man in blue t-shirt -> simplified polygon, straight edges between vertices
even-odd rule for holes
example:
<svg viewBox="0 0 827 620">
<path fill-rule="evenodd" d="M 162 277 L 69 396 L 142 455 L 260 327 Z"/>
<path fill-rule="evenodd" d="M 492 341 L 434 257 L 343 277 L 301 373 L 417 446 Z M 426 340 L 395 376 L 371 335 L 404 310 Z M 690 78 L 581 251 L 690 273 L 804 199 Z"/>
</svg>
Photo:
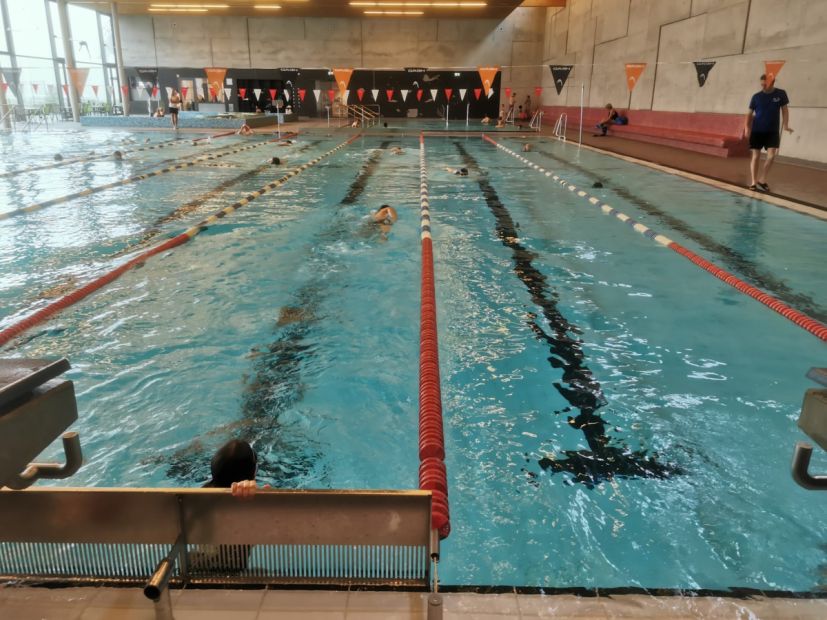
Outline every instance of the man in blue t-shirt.
<svg viewBox="0 0 827 620">
<path fill-rule="evenodd" d="M 788 125 L 789 118 L 788 107 L 789 100 L 786 91 L 774 87 L 774 78 L 761 75 L 761 91 L 753 95 L 749 105 L 750 110 L 747 114 L 745 120 L 744 134 L 749 140 L 749 146 L 751 150 L 751 160 L 750 164 L 751 182 L 749 189 L 769 192 L 770 188 L 766 181 L 768 173 L 777 154 L 780 143 L 779 112 L 783 122 L 783 130 L 792 134 L 793 130 Z M 761 149 L 767 149 L 767 156 L 759 181 L 758 172 Z"/>
</svg>

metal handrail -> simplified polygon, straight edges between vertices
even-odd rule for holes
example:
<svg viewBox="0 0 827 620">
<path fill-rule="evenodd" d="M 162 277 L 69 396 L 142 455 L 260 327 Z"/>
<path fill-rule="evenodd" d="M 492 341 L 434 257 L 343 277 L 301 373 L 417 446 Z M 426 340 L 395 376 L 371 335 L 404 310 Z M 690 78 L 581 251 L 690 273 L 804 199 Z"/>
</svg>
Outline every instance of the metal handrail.
<svg viewBox="0 0 827 620">
<path fill-rule="evenodd" d="M 341 124 L 340 127 L 347 125 L 351 125 L 354 121 L 358 121 L 362 127 L 370 127 L 376 125 L 381 117 L 381 110 L 380 106 L 373 104 L 368 105 L 350 105 L 346 106 L 345 124 Z M 369 108 L 376 108 L 375 112 Z"/>
<path fill-rule="evenodd" d="M 543 110 L 539 109 L 535 111 L 535 112 L 531 119 L 529 127 L 539 132 L 541 131 L 542 122 L 542 118 L 544 114 Z"/>
<path fill-rule="evenodd" d="M 555 125 L 554 130 L 554 136 L 566 142 L 567 115 L 564 111 L 559 117 Z"/>
</svg>

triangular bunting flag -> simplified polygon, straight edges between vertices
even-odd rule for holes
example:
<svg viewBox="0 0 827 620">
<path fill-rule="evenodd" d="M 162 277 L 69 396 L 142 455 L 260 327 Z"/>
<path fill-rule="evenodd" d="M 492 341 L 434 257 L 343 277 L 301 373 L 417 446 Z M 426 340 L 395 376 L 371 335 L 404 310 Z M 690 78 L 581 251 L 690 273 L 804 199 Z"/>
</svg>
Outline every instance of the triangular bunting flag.
<svg viewBox="0 0 827 620">
<path fill-rule="evenodd" d="M 766 74 L 768 83 L 773 84 L 778 74 L 785 63 L 785 61 L 781 60 L 777 60 L 775 61 L 765 61 L 765 74 Z"/>
<path fill-rule="evenodd" d="M 482 92 L 482 89 L 480 88 L 475 88 L 473 92 L 474 92 L 476 100 L 479 100 Z"/>
<path fill-rule="evenodd" d="M 32 87 L 35 93 L 38 93 L 39 88 L 39 84 L 37 83 L 32 83 Z"/>
<path fill-rule="evenodd" d="M 460 99 L 461 101 L 465 99 L 466 95 L 467 89 L 459 89 L 460 97 Z"/>
<path fill-rule="evenodd" d="M 9 84 L 5 83 L 7 82 L 3 82 L 1 83 L 0 84 L 0 88 L 1 86 L 4 93 L 8 90 Z"/>
<path fill-rule="evenodd" d="M 627 63 L 625 66 L 627 81 L 627 86 L 630 93 L 634 89 L 641 75 L 646 67 L 646 63 Z"/>
<path fill-rule="evenodd" d="M 127 85 L 122 85 L 121 87 L 121 91 L 123 95 L 124 99 L 125 98 L 129 95 L 129 86 Z"/>
<path fill-rule="evenodd" d="M 488 91 L 487 97 L 490 99 L 494 96 L 495 92 L 495 91 L 493 88 Z"/>
<path fill-rule="evenodd" d="M 172 95 L 172 88 L 170 87 L 165 87 L 165 89 L 167 96 L 168 100 Z"/>
<path fill-rule="evenodd" d="M 254 88 L 253 91 L 255 98 L 258 101 L 260 98 L 260 94 L 261 96 L 262 89 L 258 88 Z"/>
<path fill-rule="evenodd" d="M 354 70 L 352 68 L 348 69 L 337 69 L 333 68 L 333 73 L 340 92 L 344 95 L 348 88 L 349 83 Z"/>
<path fill-rule="evenodd" d="M 573 68 L 573 65 L 549 65 L 550 70 L 554 81 L 554 85 L 558 95 L 560 95 L 567 80 Z"/>
<path fill-rule="evenodd" d="M 318 105 L 321 94 L 321 90 L 319 89 L 314 89 L 313 92 L 317 103 Z"/>
<path fill-rule="evenodd" d="M 273 88 L 270 88 L 269 91 L 271 101 L 273 101 L 276 99 L 277 93 L 277 89 Z"/>
<path fill-rule="evenodd" d="M 157 85 L 152 88 L 152 98 L 157 98 L 159 93 L 159 89 Z M 211 89 L 211 93 L 213 98 L 215 98 L 215 94 L 214 90 Z"/>
<path fill-rule="evenodd" d="M 99 86 L 97 85 L 91 85 L 91 87 L 96 97 L 98 96 Z"/>
<path fill-rule="evenodd" d="M 181 88 L 181 96 L 182 100 L 186 98 L 188 90 L 189 90 L 188 87 L 184 86 L 182 87 Z M 127 87 L 126 87 L 127 89 L 129 88 Z"/>
<path fill-rule="evenodd" d="M 386 95 L 389 102 L 393 100 L 393 97 L 394 89 L 386 89 Z"/>
<path fill-rule="evenodd" d="M 247 90 L 248 89 L 239 87 L 238 90 L 239 96 L 243 99 L 245 99 Z"/>
<path fill-rule="evenodd" d="M 511 96 L 512 89 L 510 87 L 506 87 L 504 90 L 505 94 L 507 100 L 510 100 Z"/>
<path fill-rule="evenodd" d="M 225 99 L 228 100 L 231 98 L 232 89 L 229 87 L 225 87 L 224 89 Z"/>
<path fill-rule="evenodd" d="M 373 99 L 376 102 L 378 102 L 378 96 L 380 91 L 377 89 L 376 89 L 371 90 L 371 91 Z"/>
<path fill-rule="evenodd" d="M 64 92 L 65 95 L 68 96 L 69 92 L 68 84 L 62 84 L 62 88 Z M 6 86 L 8 86 L 7 84 Z"/>
<path fill-rule="evenodd" d="M 416 94 L 417 100 L 417 101 L 421 101 L 423 95 L 423 91 L 422 89 L 418 89 Z"/>
<path fill-rule="evenodd" d="M 347 88 L 344 92 L 344 97 L 343 101 L 346 105 L 347 104 L 349 100 L 350 90 L 348 89 Z"/>
<path fill-rule="evenodd" d="M 445 88 L 444 91 L 446 96 L 446 100 L 449 101 L 450 101 L 453 90 L 454 89 L 449 88 Z"/>
<path fill-rule="evenodd" d="M 478 71 L 480 76 L 485 94 L 489 96 L 496 76 L 499 71 L 499 67 L 478 67 Z"/>
<path fill-rule="evenodd" d="M 291 93 L 290 89 L 284 89 L 283 92 L 284 96 L 286 101 L 289 102 L 291 98 Z"/>
<path fill-rule="evenodd" d="M 401 89 L 400 92 L 402 96 L 402 101 L 404 102 L 407 98 L 408 95 L 410 91 L 406 89 Z"/>
<path fill-rule="evenodd" d="M 365 91 L 365 89 L 364 88 L 361 88 L 357 89 L 357 96 L 359 101 L 362 102 Z"/>
<path fill-rule="evenodd" d="M 435 102 L 437 97 L 438 91 L 438 89 L 430 89 L 430 93 L 433 100 Z"/>
<path fill-rule="evenodd" d="M 78 97 L 82 96 L 88 75 L 89 69 L 87 68 L 69 68 L 68 71 L 69 75 Z"/>
<path fill-rule="evenodd" d="M 541 95 L 543 90 L 542 87 L 538 86 L 539 87 L 535 87 L 534 92 L 535 92 L 535 96 L 539 98 Z"/>
<path fill-rule="evenodd" d="M 327 91 L 329 101 L 331 104 L 334 100 L 335 96 L 335 90 L 333 89 L 331 89 Z"/>
<path fill-rule="evenodd" d="M 302 88 L 298 89 L 298 90 L 300 102 L 304 103 L 302 102 L 304 101 L 306 94 L 306 89 L 300 89 Z"/>
<path fill-rule="evenodd" d="M 715 61 L 694 61 L 693 63 L 696 69 L 697 76 L 699 87 L 703 87 L 708 78 L 709 73 L 714 65 L 716 64 Z"/>
</svg>

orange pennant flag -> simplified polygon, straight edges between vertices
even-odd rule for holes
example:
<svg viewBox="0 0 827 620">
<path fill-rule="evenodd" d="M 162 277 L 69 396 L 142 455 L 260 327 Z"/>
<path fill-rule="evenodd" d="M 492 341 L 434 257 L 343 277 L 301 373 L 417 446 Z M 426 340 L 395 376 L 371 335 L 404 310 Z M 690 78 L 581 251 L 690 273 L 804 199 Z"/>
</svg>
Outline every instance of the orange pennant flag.
<svg viewBox="0 0 827 620">
<path fill-rule="evenodd" d="M 216 91 L 216 93 L 223 91 L 224 85 L 224 80 L 227 72 L 227 68 L 211 67 L 206 67 L 204 70 L 207 77 L 208 87 Z"/>
<path fill-rule="evenodd" d="M 771 84 L 774 82 L 778 74 L 785 63 L 785 61 L 781 60 L 775 61 L 765 61 L 765 73 L 767 77 L 767 81 Z"/>
<path fill-rule="evenodd" d="M 646 67 L 647 63 L 628 63 L 625 65 L 627 85 L 630 92 L 634 89 L 641 75 Z"/>
<path fill-rule="evenodd" d="M 336 82 L 340 92 L 344 98 L 345 91 L 349 89 L 348 88 L 349 83 L 354 70 L 352 69 L 335 69 L 334 67 L 333 71 Z"/>
<path fill-rule="evenodd" d="M 89 68 L 69 68 L 68 71 L 73 85 L 79 97 L 82 96 L 85 86 L 89 71 Z"/>
<path fill-rule="evenodd" d="M 489 94 L 496 76 L 499 71 L 499 67 L 478 67 L 478 70 L 486 96 Z"/>
</svg>

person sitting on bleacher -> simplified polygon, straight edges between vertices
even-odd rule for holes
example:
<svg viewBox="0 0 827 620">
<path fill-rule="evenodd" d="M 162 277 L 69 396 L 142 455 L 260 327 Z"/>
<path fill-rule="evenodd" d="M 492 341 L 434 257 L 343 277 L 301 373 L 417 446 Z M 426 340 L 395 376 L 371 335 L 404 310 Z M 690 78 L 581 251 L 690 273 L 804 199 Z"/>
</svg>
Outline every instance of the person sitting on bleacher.
<svg viewBox="0 0 827 620">
<path fill-rule="evenodd" d="M 605 107 L 606 111 L 606 115 L 595 127 L 601 131 L 601 136 L 606 136 L 610 124 L 623 125 L 629 124 L 626 116 L 620 113 L 613 108 L 612 104 L 608 103 Z"/>
</svg>

